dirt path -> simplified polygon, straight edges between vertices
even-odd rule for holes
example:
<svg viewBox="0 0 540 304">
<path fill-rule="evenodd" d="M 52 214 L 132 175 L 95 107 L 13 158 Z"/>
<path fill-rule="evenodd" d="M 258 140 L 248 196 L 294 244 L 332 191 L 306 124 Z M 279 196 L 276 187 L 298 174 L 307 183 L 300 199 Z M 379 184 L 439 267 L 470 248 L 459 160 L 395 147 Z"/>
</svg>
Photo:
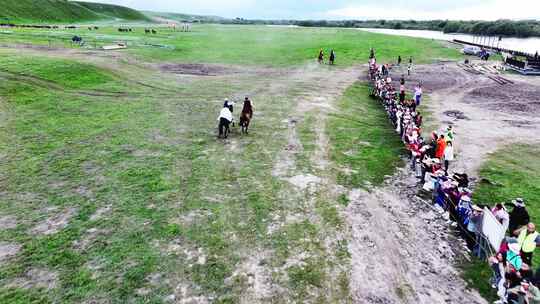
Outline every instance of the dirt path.
<svg viewBox="0 0 540 304">
<path fill-rule="evenodd" d="M 344 191 L 336 182 L 333 173 L 327 168 L 330 163 L 328 152 L 329 148 L 329 141 L 326 134 L 326 123 L 328 116 L 335 108 L 337 102 L 344 91 L 356 81 L 361 73 L 361 69 L 357 68 L 327 70 L 314 64 L 310 64 L 301 69 L 295 70 L 287 77 L 281 81 L 273 83 L 269 90 L 275 93 L 294 83 L 305 85 L 313 89 L 304 91 L 296 100 L 296 105 L 287 120 L 282 122 L 287 124 L 287 143 L 278 155 L 272 173 L 276 177 L 287 183 L 291 187 L 284 187 L 279 195 L 284 200 L 295 199 L 298 205 L 303 206 L 302 213 L 286 209 L 275 215 L 275 222 L 270 225 L 269 234 L 273 233 L 285 225 L 307 221 L 321 227 L 327 227 L 320 236 L 322 240 L 313 240 L 324 244 L 321 252 L 299 251 L 295 250 L 287 260 L 285 267 L 270 270 L 278 277 L 272 283 L 270 288 L 275 292 L 284 291 L 283 284 L 287 284 L 287 278 L 286 270 L 290 267 L 302 266 L 313 257 L 318 255 L 324 258 L 327 265 L 335 265 L 324 270 L 327 278 L 323 288 L 307 298 L 305 302 L 311 302 L 318 298 L 324 298 L 328 301 L 334 301 L 345 302 L 347 295 L 338 294 L 338 278 L 341 272 L 347 272 L 346 265 L 341 265 L 337 259 L 335 249 L 337 243 L 343 241 L 346 237 L 346 232 L 324 225 L 323 220 L 317 211 L 317 202 L 323 201 L 328 203 L 337 202 L 337 196 Z M 302 142 L 299 137 L 298 126 L 304 122 L 309 116 L 316 121 L 314 128 L 316 147 L 309 159 L 314 170 L 308 170 L 297 162 L 297 156 L 303 152 Z M 254 296 L 249 303 L 268 303 Z M 280 298 L 291 298 L 291 295 L 281 294 Z M 324 290 L 324 294 L 317 294 Z"/>
<path fill-rule="evenodd" d="M 417 196 L 416 180 L 403 168 L 383 186 L 366 191 L 355 188 L 348 193 L 350 204 L 345 213 L 346 220 L 350 230 L 328 235 L 334 241 L 344 238 L 348 239 L 352 268 L 350 272 L 350 291 L 354 303 L 486 303 L 476 292 L 467 290 L 455 266 L 456 256 L 460 254 L 455 248 L 459 243 L 444 227 L 443 222 L 427 203 Z M 334 79 L 335 83 L 328 83 L 330 91 L 325 88 L 300 99 L 294 112 L 289 120 L 288 144 L 281 153 L 274 167 L 274 174 L 289 181 L 301 188 L 315 185 L 317 190 L 306 197 L 305 208 L 313 209 L 314 196 L 323 193 L 326 199 L 335 200 L 338 194 L 348 191 L 337 185 L 328 168 L 329 161 L 327 151 L 329 143 L 325 131 L 325 123 L 328 116 L 337 107 L 336 102 L 345 88 L 353 83 L 362 73 L 354 70 L 337 73 L 329 78 Z M 307 175 L 297 171 L 294 155 L 302 149 L 296 130 L 297 122 L 309 112 L 316 113 L 317 124 L 317 149 L 311 158 L 312 162 L 319 171 L 320 176 Z M 311 215 L 308 220 L 318 221 L 317 216 Z"/>
<path fill-rule="evenodd" d="M 475 291 L 468 291 L 455 265 L 459 253 L 455 246 L 460 243 L 450 233 L 443 221 L 427 203 L 417 196 L 416 180 L 407 169 L 402 169 L 382 187 L 368 190 L 354 189 L 349 194 L 350 204 L 347 210 L 347 219 L 352 228 L 352 238 L 349 245 L 352 261 L 351 289 L 355 303 L 486 303 Z"/>
</svg>

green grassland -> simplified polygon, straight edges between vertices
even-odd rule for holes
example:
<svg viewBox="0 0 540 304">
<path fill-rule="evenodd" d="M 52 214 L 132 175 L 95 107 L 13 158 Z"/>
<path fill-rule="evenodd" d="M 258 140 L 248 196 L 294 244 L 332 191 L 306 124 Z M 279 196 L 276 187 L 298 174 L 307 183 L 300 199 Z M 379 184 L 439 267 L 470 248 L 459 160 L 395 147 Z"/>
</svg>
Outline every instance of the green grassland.
<svg viewBox="0 0 540 304">
<path fill-rule="evenodd" d="M 429 63 L 439 59 L 458 59 L 461 55 L 454 49 L 446 48 L 437 41 L 400 37 L 391 37 L 365 32 L 359 30 L 319 28 L 281 28 L 261 26 L 207 25 L 195 25 L 192 32 L 181 32 L 168 28 L 157 28 L 158 35 L 144 35 L 144 28 L 149 25 L 142 25 L 130 33 L 119 33 L 116 27 L 104 27 L 97 31 L 89 31 L 85 28 L 66 31 L 17 29 L 0 35 L 0 42 L 13 43 L 29 43 L 57 47 L 71 47 L 70 39 L 75 35 L 81 36 L 86 42 L 86 48 L 92 48 L 120 41 L 126 42 L 130 48 L 126 50 L 144 60 L 159 61 L 216 63 L 227 64 L 267 65 L 285 67 L 303 64 L 314 59 L 321 48 L 328 52 L 333 48 L 337 53 L 337 65 L 342 66 L 364 63 L 371 46 L 376 49 L 380 61 L 395 61 L 398 55 L 411 55 L 417 63 Z"/>
<path fill-rule="evenodd" d="M 385 175 L 393 172 L 402 148 L 377 101 L 368 98 L 366 87 L 360 82 L 345 91 L 338 99 L 325 131 L 330 140 L 330 169 L 317 169 L 310 158 L 317 149 L 318 112 L 295 113 L 296 106 L 307 96 L 318 96 L 326 78 L 338 74 L 346 67 L 365 62 L 370 46 L 380 50 L 381 61 L 409 53 L 422 62 L 459 57 L 458 53 L 429 40 L 394 38 L 353 30 L 197 25 L 190 34 L 159 28 L 159 34 L 147 37 L 138 26 L 132 34 L 118 33 L 115 26 L 94 31 L 80 30 L 68 31 L 16 30 L 0 36 L 0 55 L 0 219 L 13 218 L 16 225 L 0 227 L 0 244 L 21 244 L 19 253 L 0 262 L 0 303 L 164 303 L 174 293 L 176 300 L 203 296 L 214 303 L 258 303 L 248 270 L 253 269 L 281 288 L 264 297 L 267 303 L 349 303 L 348 279 L 349 259 L 346 240 L 336 237 L 346 230 L 340 214 L 347 203 L 345 196 L 332 197 L 324 190 L 300 190 L 272 173 L 278 156 L 288 147 L 289 121 L 292 115 L 299 115 L 297 130 L 302 150 L 293 155 L 297 174 L 315 174 L 351 187 L 380 183 Z M 255 118 L 250 136 L 242 136 L 235 130 L 228 141 L 215 140 L 216 116 L 225 97 L 242 96 L 250 91 L 255 104 Z M 163 63 L 196 63 L 224 64 L 249 72 L 211 77 L 192 77 L 163 72 L 157 66 Z M 75 34 L 102 44 L 125 39 L 131 43 L 127 50 L 109 53 L 62 46 L 40 48 L 51 39 L 56 42 Z M 337 49 L 339 65 L 332 67 L 311 63 L 319 48 Z M 347 177 L 335 167 L 348 167 L 359 172 Z M 44 272 L 52 278 L 47 282 L 38 281 Z M 50 225 L 65 217 L 66 225 Z M 169 48 L 152 47 L 147 44 L 173 46 Z M 32 45 L 17 49 L 22 42 Z"/>
<path fill-rule="evenodd" d="M 369 91 L 367 85 L 357 84 L 347 90 L 340 102 L 341 112 L 331 116 L 328 129 L 331 142 L 331 158 L 337 165 L 347 168 L 351 168 L 355 170 L 348 174 L 342 172 L 338 176 L 339 183 L 343 185 L 352 186 L 380 185 L 386 176 L 392 175 L 394 171 L 401 163 L 401 155 L 405 152 L 403 143 L 392 128 L 384 111 L 378 101 L 369 97 Z"/>
<path fill-rule="evenodd" d="M 436 42 L 428 43 L 430 47 L 426 46 L 426 40 L 401 38 L 391 39 L 360 31 L 352 30 L 289 28 L 275 28 L 263 26 L 256 26 L 250 27 L 238 26 L 206 25 L 198 27 L 191 33 L 186 34 L 168 33 L 171 37 L 160 41 L 164 44 L 174 47 L 172 51 L 149 49 L 141 49 L 136 52 L 146 57 L 167 60 L 241 64 L 276 65 L 285 66 L 301 64 L 308 60 L 315 58 L 321 48 L 328 53 L 331 48 L 337 51 L 337 64 L 346 66 L 356 63 L 364 63 L 365 55 L 372 46 L 378 48 L 378 55 L 381 60 L 390 60 L 398 54 L 410 54 L 420 62 L 429 62 L 435 59 L 444 58 L 456 58 L 460 55 L 453 50 L 445 48 Z"/>
<path fill-rule="evenodd" d="M 123 19 L 128 20 L 149 21 L 148 17 L 137 11 L 126 7 L 112 5 L 61 0 L 3 0 L 0 6 L 0 17 L 2 22 L 18 23 L 22 22 L 35 23 L 62 22 L 79 22 L 109 19 Z"/>
<path fill-rule="evenodd" d="M 500 202 L 508 203 L 512 200 L 519 197 L 524 198 L 527 203 L 527 209 L 531 217 L 531 222 L 538 223 L 540 220 L 540 167 L 539 150 L 537 146 L 519 145 L 506 146 L 490 156 L 488 160 L 483 166 L 480 173 L 480 177 L 488 181 L 480 184 L 475 191 L 474 199 L 476 203 L 491 205 Z M 465 264 L 464 271 L 465 278 L 488 299 L 494 299 L 495 294 L 494 290 L 490 287 L 489 279 L 491 275 L 491 271 L 485 262 L 481 261 L 475 261 L 472 268 Z M 540 255 L 536 254 L 533 261 L 533 265 L 540 265 Z"/>
</svg>

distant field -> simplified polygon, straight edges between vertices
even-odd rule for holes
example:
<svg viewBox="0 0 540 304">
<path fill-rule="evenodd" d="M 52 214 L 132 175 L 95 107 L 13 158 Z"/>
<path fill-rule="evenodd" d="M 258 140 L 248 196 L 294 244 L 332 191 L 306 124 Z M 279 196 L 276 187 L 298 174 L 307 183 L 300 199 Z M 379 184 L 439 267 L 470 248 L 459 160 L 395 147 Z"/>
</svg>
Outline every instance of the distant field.
<svg viewBox="0 0 540 304">
<path fill-rule="evenodd" d="M 165 28 L 157 28 L 158 35 L 144 35 L 144 28 L 153 25 L 133 25 L 133 33 L 119 33 L 116 27 L 107 26 L 97 31 L 89 31 L 86 27 L 76 30 L 63 31 L 15 30 L 0 34 L 0 42 L 35 43 L 39 44 L 66 47 L 70 46 L 69 40 L 74 35 L 81 35 L 89 47 L 99 46 L 117 41 L 126 41 L 130 46 L 127 52 L 137 55 L 145 60 L 160 61 L 189 62 L 283 66 L 300 65 L 315 58 L 321 48 L 328 52 L 333 48 L 337 53 L 337 64 L 342 67 L 365 62 L 365 57 L 371 46 L 377 50 L 379 60 L 386 61 L 397 60 L 397 55 L 412 56 L 417 63 L 427 63 L 439 59 L 458 59 L 461 55 L 454 49 L 446 48 L 436 41 L 402 37 L 389 37 L 350 29 L 269 27 L 265 26 L 194 25 L 192 32 L 187 33 Z"/>
</svg>

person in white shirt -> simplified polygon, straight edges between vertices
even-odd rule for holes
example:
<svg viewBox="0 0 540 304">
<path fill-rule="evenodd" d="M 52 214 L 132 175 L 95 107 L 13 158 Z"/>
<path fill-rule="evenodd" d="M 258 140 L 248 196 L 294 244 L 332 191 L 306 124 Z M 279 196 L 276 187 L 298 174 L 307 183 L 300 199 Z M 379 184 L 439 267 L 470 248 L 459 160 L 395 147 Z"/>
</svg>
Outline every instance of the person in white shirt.
<svg viewBox="0 0 540 304">
<path fill-rule="evenodd" d="M 415 90 L 414 95 L 416 106 L 420 106 L 422 94 L 423 92 L 421 84 L 419 84 L 415 87 L 414 92 Z"/>
<path fill-rule="evenodd" d="M 444 159 L 445 171 L 447 174 L 449 166 L 449 162 L 454 160 L 454 152 L 453 145 L 451 141 L 448 141 L 444 151 Z"/>
<path fill-rule="evenodd" d="M 498 203 L 491 210 L 493 214 L 503 227 L 505 231 L 508 229 L 509 223 L 509 214 L 503 204 L 504 203 Z"/>
<path fill-rule="evenodd" d="M 231 112 L 227 106 L 224 106 L 221 111 L 217 120 L 219 121 L 219 125 L 218 130 L 219 128 L 219 133 L 218 137 L 221 138 L 227 138 L 228 136 L 230 123 L 233 121 L 233 117 Z"/>
<path fill-rule="evenodd" d="M 229 112 L 234 113 L 234 108 L 235 102 L 233 101 L 228 100 L 230 99 L 225 99 L 224 103 L 224 107 L 226 107 L 231 111 Z M 231 121 L 233 128 L 234 126 L 234 117 L 233 120 Z"/>
</svg>

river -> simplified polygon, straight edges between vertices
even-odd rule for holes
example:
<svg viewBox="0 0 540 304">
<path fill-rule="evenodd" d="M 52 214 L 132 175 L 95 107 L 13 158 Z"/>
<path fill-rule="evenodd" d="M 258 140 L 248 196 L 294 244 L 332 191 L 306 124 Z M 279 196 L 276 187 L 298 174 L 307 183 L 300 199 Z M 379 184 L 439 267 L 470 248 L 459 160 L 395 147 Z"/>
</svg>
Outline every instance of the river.
<svg viewBox="0 0 540 304">
<path fill-rule="evenodd" d="M 477 36 L 466 34 L 446 34 L 440 31 L 420 30 L 402 30 L 386 29 L 362 28 L 360 30 L 376 33 L 404 36 L 423 38 L 442 40 L 452 41 L 453 39 L 457 39 L 470 42 L 482 43 L 482 41 L 479 41 Z M 499 43 L 495 37 L 495 39 L 491 38 L 490 42 L 483 43 L 500 47 L 529 53 L 533 54 L 538 51 L 540 54 L 540 38 L 537 37 L 533 38 L 521 38 L 503 37 Z"/>
</svg>

